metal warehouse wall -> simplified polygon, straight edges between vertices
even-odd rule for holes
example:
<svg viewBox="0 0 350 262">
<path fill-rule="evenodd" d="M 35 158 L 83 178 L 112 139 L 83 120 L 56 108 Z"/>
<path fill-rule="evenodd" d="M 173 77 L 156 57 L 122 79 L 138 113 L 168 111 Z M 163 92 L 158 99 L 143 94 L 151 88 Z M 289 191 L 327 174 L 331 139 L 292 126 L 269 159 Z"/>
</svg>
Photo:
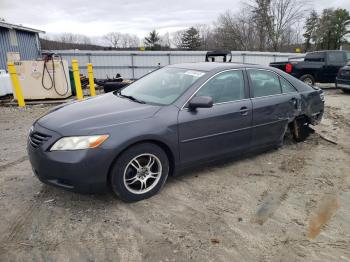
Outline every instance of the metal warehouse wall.
<svg viewBox="0 0 350 262">
<path fill-rule="evenodd" d="M 106 76 L 112 77 L 119 73 L 126 79 L 137 79 L 160 66 L 164 66 L 170 64 L 193 62 L 204 62 L 206 51 L 77 51 L 55 50 L 52 51 L 60 55 L 69 62 L 71 66 L 71 59 L 77 59 L 79 63 L 80 72 L 86 75 L 86 63 L 92 63 L 94 68 L 94 74 L 97 79 L 101 79 L 106 78 Z M 287 53 L 257 52 L 238 51 L 232 51 L 232 62 L 249 63 L 267 65 L 271 62 L 281 61 L 285 60 L 289 57 L 301 56 L 303 54 Z"/>
<path fill-rule="evenodd" d="M 21 60 L 30 60 L 38 58 L 40 55 L 40 48 L 39 43 L 37 40 L 37 33 L 28 32 L 19 30 L 16 30 L 17 40 L 18 45 L 14 46 L 10 44 L 10 34 L 8 29 L 0 27 L 0 69 L 7 69 L 7 52 L 19 52 L 20 54 Z"/>
</svg>

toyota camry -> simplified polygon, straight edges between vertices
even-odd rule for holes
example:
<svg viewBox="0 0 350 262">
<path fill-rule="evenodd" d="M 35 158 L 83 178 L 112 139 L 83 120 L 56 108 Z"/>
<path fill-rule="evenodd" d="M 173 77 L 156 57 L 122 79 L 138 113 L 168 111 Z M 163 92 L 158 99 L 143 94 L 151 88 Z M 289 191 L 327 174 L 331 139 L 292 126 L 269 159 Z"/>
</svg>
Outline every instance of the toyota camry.
<svg viewBox="0 0 350 262">
<path fill-rule="evenodd" d="M 54 108 L 34 123 L 28 137 L 28 153 L 34 173 L 44 183 L 70 190 L 84 192 L 104 191 L 109 187 L 122 200 L 130 202 L 145 199 L 157 193 L 165 183 L 169 175 L 178 175 L 183 168 L 226 156 L 239 156 L 248 152 L 282 146 L 285 134 L 289 129 L 296 141 L 303 141 L 308 135 L 308 125 L 318 124 L 321 120 L 324 108 L 324 98 L 322 90 L 308 85 L 278 69 L 255 65 L 227 63 L 189 63 L 166 66 L 145 76 L 119 91 L 102 95 L 82 101 L 65 104 Z"/>
</svg>

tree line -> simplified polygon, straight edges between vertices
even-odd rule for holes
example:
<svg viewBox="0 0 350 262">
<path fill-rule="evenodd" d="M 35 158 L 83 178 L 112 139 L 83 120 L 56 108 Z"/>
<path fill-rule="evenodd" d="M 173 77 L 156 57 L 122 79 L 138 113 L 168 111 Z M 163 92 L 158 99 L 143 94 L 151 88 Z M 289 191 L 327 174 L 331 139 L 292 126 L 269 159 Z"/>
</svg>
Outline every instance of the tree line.
<svg viewBox="0 0 350 262">
<path fill-rule="evenodd" d="M 251 0 L 243 5 L 238 12 L 227 11 L 219 15 L 217 19 L 211 24 L 193 25 L 186 29 L 175 32 L 171 34 L 167 33 L 162 35 L 155 30 L 150 31 L 147 36 L 142 39 L 135 35 L 116 32 L 111 32 L 99 39 L 102 46 L 112 49 L 138 49 L 142 46 L 147 50 L 167 50 L 176 48 L 182 50 L 212 50 L 217 49 L 247 51 L 295 51 L 295 48 L 299 48 L 303 51 L 326 49 L 338 49 L 347 42 L 346 35 L 350 33 L 347 29 L 347 23 L 350 28 L 350 18 L 349 11 L 341 8 L 333 9 L 325 9 L 319 13 L 311 9 L 308 0 Z M 60 34 L 55 40 L 64 43 L 71 43 L 87 45 L 91 45 L 93 41 L 84 35 Z"/>
</svg>

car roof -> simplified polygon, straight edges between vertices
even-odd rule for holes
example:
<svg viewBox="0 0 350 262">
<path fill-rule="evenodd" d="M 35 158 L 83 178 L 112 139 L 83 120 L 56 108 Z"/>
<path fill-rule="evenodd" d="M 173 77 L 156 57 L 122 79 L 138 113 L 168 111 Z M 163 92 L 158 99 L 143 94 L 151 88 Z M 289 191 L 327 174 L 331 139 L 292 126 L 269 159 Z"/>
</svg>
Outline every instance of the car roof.
<svg viewBox="0 0 350 262">
<path fill-rule="evenodd" d="M 192 63 L 185 63 L 169 65 L 168 67 L 180 68 L 192 70 L 205 71 L 210 72 L 208 71 L 217 70 L 234 69 L 250 67 L 248 68 L 254 68 L 271 69 L 271 67 L 259 65 L 251 64 L 234 63 L 230 62 L 225 62 L 227 63 L 221 62 L 196 62 Z"/>
<path fill-rule="evenodd" d="M 274 72 L 286 79 L 300 92 L 310 90 L 311 87 L 305 84 L 298 79 L 292 76 L 277 68 L 272 67 L 268 66 L 252 64 L 245 63 L 245 64 L 240 63 L 224 62 L 195 62 L 193 63 L 187 63 L 168 65 L 167 67 L 187 69 L 190 70 L 195 70 L 209 72 L 213 71 L 218 72 L 225 70 L 232 69 L 249 68 L 253 68 L 269 70 Z"/>
</svg>

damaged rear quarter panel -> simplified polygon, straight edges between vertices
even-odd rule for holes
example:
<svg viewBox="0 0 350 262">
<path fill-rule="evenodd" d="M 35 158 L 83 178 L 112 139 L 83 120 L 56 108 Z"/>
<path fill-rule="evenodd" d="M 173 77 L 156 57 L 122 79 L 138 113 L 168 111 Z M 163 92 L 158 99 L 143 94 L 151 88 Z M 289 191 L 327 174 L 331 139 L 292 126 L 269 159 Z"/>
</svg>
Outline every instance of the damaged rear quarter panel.
<svg viewBox="0 0 350 262">
<path fill-rule="evenodd" d="M 316 87 L 312 87 L 308 85 L 296 78 L 282 71 L 277 69 L 278 73 L 280 74 L 292 84 L 298 91 L 300 95 L 301 102 L 301 106 L 300 115 L 306 115 L 310 121 L 310 123 L 314 125 L 318 124 L 321 120 L 323 115 L 324 109 L 324 100 L 323 102 L 320 95 L 324 92 L 322 90 Z"/>
<path fill-rule="evenodd" d="M 323 115 L 324 109 L 324 101 L 322 101 L 320 94 L 324 92 L 321 90 L 315 90 L 313 89 L 309 91 L 305 91 L 301 93 L 301 98 L 302 114 L 307 116 L 309 119 L 311 124 L 315 125 L 319 123 L 320 122 Z"/>
</svg>

